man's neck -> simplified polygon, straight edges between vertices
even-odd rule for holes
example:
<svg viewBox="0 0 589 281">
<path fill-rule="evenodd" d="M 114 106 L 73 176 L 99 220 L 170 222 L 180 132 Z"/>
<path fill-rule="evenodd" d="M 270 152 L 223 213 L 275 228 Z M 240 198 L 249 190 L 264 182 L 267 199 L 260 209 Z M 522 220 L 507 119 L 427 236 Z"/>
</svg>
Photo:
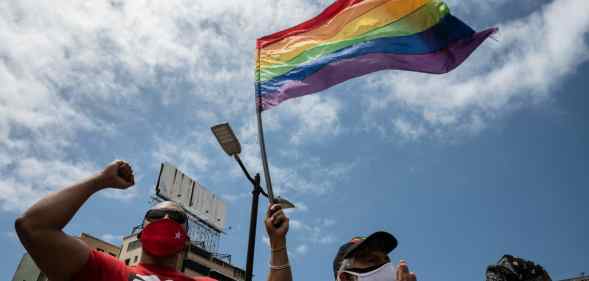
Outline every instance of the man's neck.
<svg viewBox="0 0 589 281">
<path fill-rule="evenodd" d="M 179 259 L 181 255 L 179 254 L 167 257 L 155 257 L 143 252 L 140 259 L 141 263 L 146 264 L 165 267 L 172 268 L 178 270 L 177 266 L 178 262 L 178 258 Z"/>
</svg>

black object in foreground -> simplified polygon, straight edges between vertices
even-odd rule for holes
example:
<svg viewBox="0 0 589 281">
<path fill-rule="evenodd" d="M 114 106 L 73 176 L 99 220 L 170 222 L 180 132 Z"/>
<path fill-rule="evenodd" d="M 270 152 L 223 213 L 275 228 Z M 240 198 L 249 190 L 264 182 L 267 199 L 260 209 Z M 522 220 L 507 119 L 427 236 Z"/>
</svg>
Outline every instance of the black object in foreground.
<svg viewBox="0 0 589 281">
<path fill-rule="evenodd" d="M 486 272 L 486 281 L 552 281 L 548 273 L 544 269 L 543 267 L 531 261 L 509 255 L 505 255 L 494 265 L 488 265 Z"/>
</svg>

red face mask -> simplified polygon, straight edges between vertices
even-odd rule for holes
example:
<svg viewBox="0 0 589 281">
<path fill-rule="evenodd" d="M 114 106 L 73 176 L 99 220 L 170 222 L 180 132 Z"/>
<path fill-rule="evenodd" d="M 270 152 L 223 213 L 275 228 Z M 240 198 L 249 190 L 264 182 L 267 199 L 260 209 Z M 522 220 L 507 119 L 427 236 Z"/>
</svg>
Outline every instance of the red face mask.
<svg viewBox="0 0 589 281">
<path fill-rule="evenodd" d="M 142 244 L 142 248 L 150 255 L 158 257 L 162 257 L 171 256 L 178 253 L 184 249 L 188 236 L 186 232 L 182 227 L 182 225 L 170 219 L 161 219 L 150 223 L 143 229 L 140 235 L 140 240 Z"/>
</svg>

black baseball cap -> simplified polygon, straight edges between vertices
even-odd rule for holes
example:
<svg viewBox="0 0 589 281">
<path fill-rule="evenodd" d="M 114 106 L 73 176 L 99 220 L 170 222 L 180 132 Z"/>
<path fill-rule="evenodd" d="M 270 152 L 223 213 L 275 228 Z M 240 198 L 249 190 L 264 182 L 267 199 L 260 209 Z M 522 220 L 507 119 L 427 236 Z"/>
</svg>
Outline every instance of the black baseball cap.
<svg viewBox="0 0 589 281">
<path fill-rule="evenodd" d="M 354 237 L 348 242 L 342 245 L 339 249 L 335 257 L 333 262 L 333 266 L 334 278 L 337 279 L 337 271 L 339 270 L 344 259 L 351 257 L 355 253 L 360 250 L 370 246 L 375 249 L 380 250 L 384 253 L 387 254 L 397 247 L 398 243 L 396 238 L 392 234 L 383 231 L 379 231 L 372 234 L 367 237 Z"/>
</svg>

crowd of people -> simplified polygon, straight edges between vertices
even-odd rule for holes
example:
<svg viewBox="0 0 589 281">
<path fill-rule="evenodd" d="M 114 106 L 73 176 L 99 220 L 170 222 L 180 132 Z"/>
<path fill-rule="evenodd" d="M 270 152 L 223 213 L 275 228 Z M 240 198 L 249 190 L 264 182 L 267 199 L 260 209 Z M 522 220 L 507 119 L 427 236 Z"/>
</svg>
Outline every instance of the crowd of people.
<svg viewBox="0 0 589 281">
<path fill-rule="evenodd" d="M 110 164 L 97 174 L 70 186 L 48 195 L 37 202 L 22 214 L 15 222 L 16 231 L 22 244 L 40 269 L 52 281 L 207 281 L 215 279 L 207 277 L 189 277 L 176 269 L 176 265 L 186 257 L 190 244 L 188 233 L 188 218 L 182 207 L 171 201 L 162 202 L 149 209 L 145 214 L 141 231 L 138 236 L 143 250 L 139 265 L 129 266 L 111 256 L 89 248 L 84 242 L 63 232 L 64 228 L 84 203 L 95 193 L 106 188 L 126 189 L 134 185 L 134 176 L 132 168 L 128 163 L 118 160 Z M 407 262 L 402 260 L 395 266 L 388 255 L 398 244 L 396 238 L 390 233 L 379 231 L 364 237 L 354 237 L 340 247 L 333 260 L 333 277 L 335 281 L 416 281 L 416 274 L 410 271 Z M 293 277 L 289 261 L 286 240 L 289 227 L 289 219 L 278 204 L 270 204 L 264 221 L 270 242 L 270 260 L 268 281 L 291 281 Z"/>
</svg>

